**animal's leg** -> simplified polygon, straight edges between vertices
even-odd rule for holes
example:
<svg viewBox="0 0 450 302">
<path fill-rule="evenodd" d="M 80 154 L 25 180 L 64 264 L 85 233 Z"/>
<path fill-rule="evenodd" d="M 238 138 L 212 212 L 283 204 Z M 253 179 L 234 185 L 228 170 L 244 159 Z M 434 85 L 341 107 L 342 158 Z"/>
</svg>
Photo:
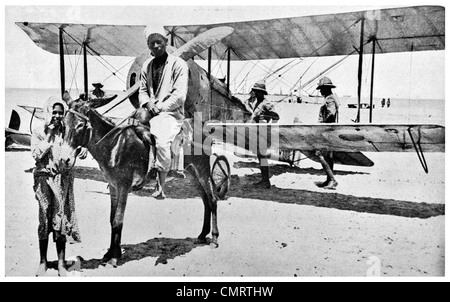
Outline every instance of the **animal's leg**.
<svg viewBox="0 0 450 302">
<path fill-rule="evenodd" d="M 211 224 L 211 217 L 212 219 L 212 240 L 211 244 L 218 248 L 218 241 L 219 233 L 217 221 L 217 201 L 218 199 L 214 193 L 214 190 L 209 171 L 209 166 L 208 169 L 204 171 L 200 174 L 199 181 L 202 187 L 203 191 L 202 197 L 205 208 L 204 226 L 204 230 L 209 232 Z M 205 227 L 207 223 L 207 229 Z M 202 232 L 201 236 L 203 234 L 203 230 Z"/>
<path fill-rule="evenodd" d="M 117 196 L 117 191 L 115 187 L 111 184 L 109 184 L 110 198 L 110 206 L 111 204 L 110 213 L 110 224 L 112 229 L 113 222 L 115 215 L 117 207 L 117 201 L 118 203 Z M 109 261 L 112 258 L 111 255 L 114 245 L 114 236 L 112 231 L 111 234 L 110 245 L 109 249 L 105 255 L 104 255 L 102 260 L 105 262 Z"/>
<path fill-rule="evenodd" d="M 121 249 L 121 237 L 123 224 L 124 216 L 128 194 L 128 187 L 124 186 L 119 186 L 117 189 L 117 204 L 114 217 L 112 217 L 111 226 L 111 242 L 110 255 L 112 259 L 120 259 L 122 254 Z"/>
<path fill-rule="evenodd" d="M 188 158 L 191 163 L 184 169 L 189 172 L 189 178 L 192 184 L 196 186 L 197 190 L 200 194 L 204 205 L 204 218 L 203 223 L 202 230 L 198 238 L 199 243 L 206 243 L 206 236 L 210 233 L 211 227 L 211 208 L 208 201 L 208 197 L 206 192 L 204 188 L 204 180 L 203 183 L 200 180 L 202 176 L 197 169 L 199 165 L 195 165 L 193 161 L 192 163 L 192 158 Z"/>
<path fill-rule="evenodd" d="M 116 188 L 110 184 L 111 211 L 110 215 L 111 235 L 110 247 L 107 253 L 103 257 L 103 261 L 107 262 L 112 259 L 115 259 L 115 261 L 121 257 L 121 237 L 124 215 L 128 194 L 128 189 L 124 186 L 119 186 Z M 112 264 L 115 266 L 115 263 Z"/>
<path fill-rule="evenodd" d="M 218 247 L 218 241 L 219 233 L 217 221 L 217 203 L 218 199 L 213 192 L 213 187 L 211 182 L 210 180 L 208 181 L 209 187 L 209 191 L 207 194 L 208 202 L 210 205 L 212 220 L 212 244 L 216 247 Z"/>
<path fill-rule="evenodd" d="M 202 198 L 204 205 L 204 216 L 203 225 L 201 233 L 198 237 L 198 239 L 201 243 L 205 243 L 206 241 L 206 237 L 209 233 L 211 228 L 211 210 L 209 205 L 208 202 L 207 194 L 206 194 L 201 186 L 199 186 L 199 191 L 203 192 L 202 193 Z"/>
</svg>

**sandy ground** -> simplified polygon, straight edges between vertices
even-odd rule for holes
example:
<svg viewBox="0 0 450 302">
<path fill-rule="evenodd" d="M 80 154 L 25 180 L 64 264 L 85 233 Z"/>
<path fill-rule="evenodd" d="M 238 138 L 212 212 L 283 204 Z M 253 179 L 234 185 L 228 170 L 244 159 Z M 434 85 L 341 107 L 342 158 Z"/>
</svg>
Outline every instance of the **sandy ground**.
<svg viewBox="0 0 450 302">
<path fill-rule="evenodd" d="M 422 169 L 415 153 L 366 153 L 376 164 L 370 168 L 335 166 L 339 186 L 336 191 L 329 191 L 316 187 L 314 183 L 325 179 L 319 164 L 305 159 L 297 169 L 278 163 L 271 163 L 272 185 L 270 190 L 255 189 L 248 185 L 259 178 L 256 160 L 229 157 L 232 165 L 232 181 L 228 199 L 218 202 L 218 219 L 220 234 L 218 248 L 193 243 L 201 230 L 203 215 L 203 204 L 188 181 L 169 182 L 167 199 L 160 201 L 150 197 L 151 192 L 145 189 L 137 193 L 129 195 L 122 238 L 124 254 L 117 268 L 101 265 L 100 260 L 109 245 L 110 232 L 109 221 L 109 197 L 107 187 L 94 161 L 90 157 L 76 166 L 75 193 L 82 243 L 67 245 L 67 259 L 82 256 L 81 269 L 72 271 L 71 276 L 103 276 L 191 277 L 200 276 L 223 277 L 261 277 L 346 276 L 363 277 L 370 275 L 393 276 L 444 276 L 445 262 L 444 217 L 444 191 L 445 187 L 444 154 L 426 154 L 430 171 L 427 175 Z M 29 152 L 5 152 L 5 276 L 34 276 L 38 262 L 37 217 L 38 209 L 32 188 L 32 174 L 24 171 L 34 165 Z M 49 260 L 56 260 L 55 246 L 52 242 L 49 247 Z M 47 276 L 57 276 L 56 269 L 48 269 Z"/>
</svg>

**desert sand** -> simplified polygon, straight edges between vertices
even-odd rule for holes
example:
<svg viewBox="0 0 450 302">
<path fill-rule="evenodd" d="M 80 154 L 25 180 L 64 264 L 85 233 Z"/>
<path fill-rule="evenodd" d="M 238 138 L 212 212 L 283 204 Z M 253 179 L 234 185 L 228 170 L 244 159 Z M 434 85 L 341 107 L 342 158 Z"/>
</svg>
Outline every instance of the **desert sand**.
<svg viewBox="0 0 450 302">
<path fill-rule="evenodd" d="M 227 199 L 218 202 L 219 248 L 195 244 L 195 239 L 200 233 L 203 217 L 203 203 L 187 179 L 168 183 L 168 198 L 161 200 L 152 199 L 149 188 L 129 194 L 122 237 L 123 257 L 116 268 L 101 264 L 100 260 L 108 247 L 110 235 L 108 190 L 96 163 L 90 156 L 76 165 L 75 196 L 82 243 L 67 245 L 67 259 L 74 260 L 77 255 L 82 258 L 81 269 L 72 270 L 69 276 L 96 277 L 165 277 L 327 277 L 344 276 L 351 277 L 382 276 L 445 276 L 444 208 L 445 180 L 444 153 L 426 153 L 429 174 L 424 172 L 415 153 L 366 153 L 376 164 L 369 168 L 335 165 L 336 177 L 339 185 L 335 191 L 329 191 L 316 187 L 315 182 L 326 179 L 319 164 L 305 158 L 297 169 L 277 162 L 271 162 L 271 189 L 254 189 L 250 184 L 259 178 L 257 160 L 234 157 L 232 153 L 227 155 L 232 167 L 231 187 Z M 29 151 L 5 153 L 5 276 L 33 277 L 39 260 L 37 235 L 38 209 L 32 188 L 33 182 L 32 173 L 25 171 L 34 165 Z M 49 261 L 57 260 L 54 243 L 49 244 Z M 57 277 L 57 271 L 51 267 L 47 272 L 48 277 Z"/>
</svg>

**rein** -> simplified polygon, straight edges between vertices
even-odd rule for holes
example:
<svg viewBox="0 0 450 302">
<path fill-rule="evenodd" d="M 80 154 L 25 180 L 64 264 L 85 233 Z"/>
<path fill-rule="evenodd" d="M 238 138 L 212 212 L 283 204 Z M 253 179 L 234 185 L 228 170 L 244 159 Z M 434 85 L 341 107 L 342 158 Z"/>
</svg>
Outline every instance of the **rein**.
<svg viewBox="0 0 450 302">
<path fill-rule="evenodd" d="M 68 112 L 70 112 L 75 115 L 83 119 L 87 122 L 89 122 L 89 118 L 86 116 L 72 109 L 68 109 Z"/>
</svg>

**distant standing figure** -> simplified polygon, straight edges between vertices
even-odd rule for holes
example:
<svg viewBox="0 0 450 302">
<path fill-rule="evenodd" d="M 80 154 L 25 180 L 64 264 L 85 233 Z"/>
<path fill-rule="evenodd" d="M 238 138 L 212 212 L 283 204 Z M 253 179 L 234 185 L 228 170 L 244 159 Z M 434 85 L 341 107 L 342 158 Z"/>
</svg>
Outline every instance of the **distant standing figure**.
<svg viewBox="0 0 450 302">
<path fill-rule="evenodd" d="M 254 123 L 267 123 L 272 122 L 276 123 L 280 118 L 274 109 L 274 105 L 268 101 L 264 96 L 268 94 L 264 80 L 262 80 L 255 83 L 250 94 L 251 95 L 246 104 L 252 114 L 249 120 Z M 258 132 L 257 152 L 261 173 L 261 180 L 252 185 L 265 188 L 269 188 L 271 187 L 269 171 L 269 166 L 267 156 L 267 149 L 266 151 L 267 142 L 260 143 L 262 139 L 267 141 L 267 137 L 262 137 Z"/>
<path fill-rule="evenodd" d="M 381 102 L 381 106 L 383 109 L 385 105 L 385 101 L 386 102 L 384 98 L 383 98 Z"/>
<path fill-rule="evenodd" d="M 333 123 L 337 122 L 338 113 L 339 107 L 336 97 L 332 92 L 331 88 L 336 88 L 328 77 L 324 77 L 320 79 L 318 85 L 316 89 L 321 91 L 320 92 L 324 98 L 324 102 L 320 108 L 318 123 Z M 325 189 L 335 189 L 338 184 L 334 177 L 333 170 L 334 162 L 333 155 L 333 151 L 327 151 L 317 150 L 316 153 L 321 163 L 323 168 L 327 175 L 327 180 L 323 183 L 318 184 L 319 187 L 323 187 Z"/>
<path fill-rule="evenodd" d="M 389 109 L 390 105 L 390 98 L 388 98 L 387 102 L 387 106 Z"/>
<path fill-rule="evenodd" d="M 67 238 L 74 242 L 80 242 L 80 237 L 75 210 L 73 187 L 74 176 L 72 172 L 66 173 L 61 173 L 58 168 L 58 163 L 62 149 L 64 133 L 64 128 L 63 119 L 66 108 L 64 101 L 57 98 L 50 98 L 45 109 L 46 117 L 43 127 L 33 131 L 31 146 L 32 155 L 35 160 L 35 167 L 33 171 L 35 197 L 38 202 L 39 208 L 39 219 L 38 232 L 40 256 L 40 262 L 35 276 L 43 276 L 47 269 L 47 259 L 48 237 L 51 232 L 53 235 L 53 240 L 56 244 L 56 248 L 58 257 L 58 276 L 66 276 L 67 272 L 65 266 L 65 250 Z M 83 147 L 80 153 L 80 158 L 85 158 L 87 154 L 87 149 Z"/>
</svg>

